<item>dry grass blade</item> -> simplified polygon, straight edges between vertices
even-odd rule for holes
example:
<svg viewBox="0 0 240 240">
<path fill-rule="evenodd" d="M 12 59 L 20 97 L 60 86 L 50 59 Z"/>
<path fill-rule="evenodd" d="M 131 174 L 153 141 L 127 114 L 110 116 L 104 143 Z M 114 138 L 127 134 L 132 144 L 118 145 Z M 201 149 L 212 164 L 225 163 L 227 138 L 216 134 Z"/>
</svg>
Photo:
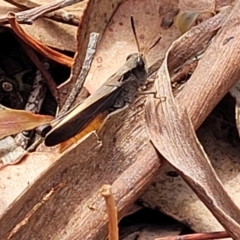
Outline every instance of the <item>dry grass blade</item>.
<svg viewBox="0 0 240 240">
<path fill-rule="evenodd" d="M 183 178 L 190 186 L 232 237 L 235 239 L 240 239 L 240 226 L 236 223 L 239 222 L 240 211 L 231 199 L 224 189 L 201 146 L 197 139 L 192 125 L 188 117 L 186 110 L 180 110 L 172 94 L 168 69 L 167 65 L 168 53 L 158 73 L 158 78 L 155 83 L 155 87 L 157 94 L 161 100 L 157 99 L 152 96 L 149 97 L 146 105 L 146 116 L 149 135 L 154 145 L 164 157 L 180 174 Z M 175 41 L 169 51 L 175 47 L 181 40 L 181 38 Z"/>
</svg>

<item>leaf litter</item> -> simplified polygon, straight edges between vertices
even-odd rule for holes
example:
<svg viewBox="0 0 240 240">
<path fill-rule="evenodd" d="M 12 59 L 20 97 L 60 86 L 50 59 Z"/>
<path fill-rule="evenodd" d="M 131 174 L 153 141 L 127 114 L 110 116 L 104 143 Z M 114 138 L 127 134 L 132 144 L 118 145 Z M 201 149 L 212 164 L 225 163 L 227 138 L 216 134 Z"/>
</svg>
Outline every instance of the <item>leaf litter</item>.
<svg viewBox="0 0 240 240">
<path fill-rule="evenodd" d="M 105 30 L 91 69 L 86 84 L 87 88 L 92 92 L 98 87 L 101 81 L 104 81 L 124 63 L 125 59 L 131 52 L 135 52 L 136 46 L 131 31 L 130 26 L 128 28 L 130 15 L 133 15 L 136 22 L 137 31 L 140 36 L 140 39 L 144 46 L 155 37 L 159 35 L 163 35 L 161 40 L 158 45 L 147 54 L 148 62 L 150 66 L 160 59 L 163 61 L 166 49 L 170 46 L 170 44 L 180 35 L 175 26 L 171 27 L 165 31 L 156 31 L 161 25 L 161 19 L 157 13 L 156 1 L 153 1 L 146 6 L 142 7 L 143 1 L 137 3 L 145 10 L 142 12 L 136 12 L 137 7 L 134 7 L 135 1 L 125 1 L 118 10 L 115 15 L 111 20 L 109 27 Z M 166 211 L 166 213 L 171 215 L 180 220 L 183 221 L 188 217 L 184 217 L 181 219 L 175 215 Z M 25 188 L 19 186 L 19 193 Z M 138 26 L 147 26 L 147 29 L 146 29 Z M 169 4 L 162 1 L 161 3 L 166 5 Z M 209 229 L 209 231 L 213 231 L 214 227 Z M 34 170 L 31 170 L 34 177 Z M 202 231 L 206 231 L 205 226 Z M 148 26 L 152 26 L 153 30 Z M 124 46 L 124 51 L 120 49 L 123 48 Z"/>
</svg>

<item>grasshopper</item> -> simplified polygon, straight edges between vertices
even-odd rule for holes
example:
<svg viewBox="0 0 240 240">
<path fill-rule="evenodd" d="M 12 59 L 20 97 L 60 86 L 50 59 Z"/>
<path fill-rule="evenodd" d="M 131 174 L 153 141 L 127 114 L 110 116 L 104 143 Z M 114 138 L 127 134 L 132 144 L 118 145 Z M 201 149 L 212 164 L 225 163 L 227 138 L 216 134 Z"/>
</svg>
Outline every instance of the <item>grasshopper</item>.
<svg viewBox="0 0 240 240">
<path fill-rule="evenodd" d="M 140 87 L 145 85 L 147 80 L 148 70 L 144 54 L 140 52 L 139 45 L 133 21 L 131 17 L 131 22 L 134 35 L 138 49 L 138 53 L 133 53 L 128 56 L 124 65 L 103 84 L 91 95 L 80 104 L 68 111 L 65 115 L 47 135 L 45 139 L 45 146 L 53 146 L 69 139 L 77 134 L 87 126 L 98 114 L 108 110 L 112 112 L 127 106 L 132 103 Z"/>
</svg>

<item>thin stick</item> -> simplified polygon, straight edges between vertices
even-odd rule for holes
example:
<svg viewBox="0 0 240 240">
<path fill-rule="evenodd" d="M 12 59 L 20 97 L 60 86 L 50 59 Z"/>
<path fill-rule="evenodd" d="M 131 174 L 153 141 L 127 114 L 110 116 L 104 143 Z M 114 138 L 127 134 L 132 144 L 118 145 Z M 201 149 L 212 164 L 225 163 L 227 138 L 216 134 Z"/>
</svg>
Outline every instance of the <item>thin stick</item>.
<svg viewBox="0 0 240 240">
<path fill-rule="evenodd" d="M 39 113 L 46 95 L 47 88 L 44 82 L 44 78 L 40 71 L 40 70 L 37 69 L 35 78 L 34 79 L 33 83 L 32 90 L 28 98 L 28 100 L 25 106 L 25 110 L 35 113 Z M 35 132 L 32 130 L 28 131 L 25 131 L 21 132 L 15 136 L 15 140 L 18 144 L 19 145 L 25 149 L 29 146 L 34 136 Z M 49 70 L 50 66 L 50 65 L 46 59 L 43 60 L 43 65 L 46 70 Z"/>
<path fill-rule="evenodd" d="M 60 22 L 71 25 L 78 26 L 79 24 L 79 16 L 76 15 L 68 12 L 65 10 L 59 10 L 55 11 L 45 14 L 44 17 L 49 18 L 55 21 Z M 40 6 L 42 5 L 31 1 L 18 2 L 20 1 L 18 0 L 3 0 L 7 2 L 8 2 L 17 7 L 23 10 L 26 10 L 35 8 Z"/>
<path fill-rule="evenodd" d="M 134 19 L 132 15 L 131 17 L 131 25 L 133 32 L 136 43 L 138 50 L 139 53 L 140 51 L 140 47 L 136 32 L 134 21 Z"/>
<path fill-rule="evenodd" d="M 81 90 L 82 88 L 90 68 L 96 49 L 99 36 L 99 34 L 94 32 L 90 34 L 89 41 L 88 45 L 85 59 L 83 63 L 82 68 L 78 77 L 77 78 L 75 85 L 72 89 L 72 90 L 67 99 L 59 114 L 60 115 L 62 115 L 68 111 L 72 105 L 77 96 Z"/>
<path fill-rule="evenodd" d="M 19 23 L 32 24 L 34 20 L 46 14 L 59 9 L 75 4 L 79 2 L 81 2 L 84 0 L 61 0 L 59 1 L 55 1 L 51 2 L 48 4 L 42 5 L 38 7 L 28 10 L 18 13 L 16 13 L 17 20 Z M 0 22 L 7 22 L 8 20 L 8 16 L 7 14 L 0 17 Z"/>
<path fill-rule="evenodd" d="M 106 203 L 106 207 L 108 216 L 108 222 L 109 232 L 108 239 L 111 240 L 117 240 L 119 239 L 118 234 L 118 223 L 117 214 L 117 210 L 113 196 L 111 188 L 111 185 L 103 185 L 102 189 L 101 190 L 101 194 L 104 198 Z"/>
</svg>

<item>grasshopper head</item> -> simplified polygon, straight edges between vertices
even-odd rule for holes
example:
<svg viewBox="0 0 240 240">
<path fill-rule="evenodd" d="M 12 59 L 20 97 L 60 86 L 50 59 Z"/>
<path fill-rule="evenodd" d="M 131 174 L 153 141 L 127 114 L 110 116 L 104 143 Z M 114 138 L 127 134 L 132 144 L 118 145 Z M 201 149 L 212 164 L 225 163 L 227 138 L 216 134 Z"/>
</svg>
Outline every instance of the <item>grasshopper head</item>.
<svg viewBox="0 0 240 240">
<path fill-rule="evenodd" d="M 147 66 L 146 59 L 143 53 L 132 53 L 134 54 L 130 54 L 127 58 L 127 64 L 131 70 L 133 74 L 134 74 L 138 81 L 140 86 L 144 86 L 146 83 L 148 72 Z"/>
</svg>

